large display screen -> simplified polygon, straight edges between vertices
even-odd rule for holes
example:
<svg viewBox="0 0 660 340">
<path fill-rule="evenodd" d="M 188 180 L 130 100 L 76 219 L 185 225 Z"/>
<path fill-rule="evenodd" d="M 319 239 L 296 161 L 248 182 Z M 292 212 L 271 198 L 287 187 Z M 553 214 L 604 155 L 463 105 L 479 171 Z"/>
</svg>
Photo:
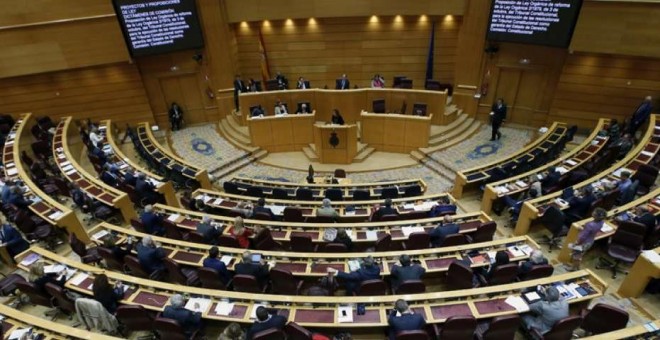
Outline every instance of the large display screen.
<svg viewBox="0 0 660 340">
<path fill-rule="evenodd" d="M 487 34 L 487 39 L 491 41 L 523 43 L 545 45 L 559 47 L 567 47 L 570 43 L 573 32 L 583 0 L 493 0 Z"/>
<path fill-rule="evenodd" d="M 194 49 L 203 47 L 203 39 L 197 14 L 195 0 L 113 0 L 113 4 L 131 56 L 140 56 L 164 53 L 187 49 Z"/>
</svg>

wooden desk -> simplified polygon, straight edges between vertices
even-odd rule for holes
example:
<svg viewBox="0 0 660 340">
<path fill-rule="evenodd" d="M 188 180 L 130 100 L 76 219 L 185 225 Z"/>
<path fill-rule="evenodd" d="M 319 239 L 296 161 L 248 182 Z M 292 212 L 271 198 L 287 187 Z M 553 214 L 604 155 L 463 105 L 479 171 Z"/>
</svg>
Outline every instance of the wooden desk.
<svg viewBox="0 0 660 340">
<path fill-rule="evenodd" d="M 29 269 L 20 263 L 26 256 L 36 253 L 47 263 L 61 263 L 80 271 L 64 284 L 68 288 L 87 296 L 93 294 L 89 288 L 94 276 L 99 273 L 106 273 L 112 283 L 118 279 L 130 287 L 120 304 L 138 304 L 152 311 L 162 311 L 173 294 L 202 296 L 211 300 L 208 308 L 201 313 L 204 319 L 244 323 L 252 323 L 250 312 L 262 302 L 287 314 L 289 319 L 306 327 L 354 328 L 387 326 L 387 312 L 391 310 L 394 302 L 401 297 L 396 295 L 378 296 L 357 296 L 353 297 L 337 296 L 297 296 L 247 293 L 196 288 L 137 278 L 123 274 L 104 270 L 63 257 L 38 247 L 33 247 L 15 257 L 21 269 Z M 609 285 L 588 269 L 575 272 L 557 275 L 546 278 L 515 283 L 464 290 L 448 291 L 406 295 L 406 299 L 414 310 L 421 313 L 425 316 L 427 323 L 442 323 L 451 315 L 472 315 L 476 318 L 483 319 L 501 315 L 518 314 L 516 310 L 502 303 L 510 294 L 518 295 L 524 290 L 541 285 L 571 281 L 586 286 L 594 292 L 586 296 L 577 297 L 570 300 L 571 305 L 581 306 L 602 295 Z M 365 303 L 366 314 L 362 316 L 354 315 L 353 323 L 338 323 L 335 313 L 341 305 Z M 215 306 L 222 301 L 228 301 L 235 304 L 229 315 L 220 315 L 215 312 Z M 78 279 L 82 281 L 77 284 L 72 283 Z"/>
<path fill-rule="evenodd" d="M 641 296 L 651 279 L 655 279 L 660 278 L 660 263 L 654 263 L 649 260 L 647 256 L 644 253 L 637 258 L 628 274 L 621 284 L 617 293 L 619 295 L 624 298 L 637 297 Z M 660 253 L 660 246 L 652 250 L 657 253 Z"/>
<path fill-rule="evenodd" d="M 585 340 L 601 340 L 624 339 L 629 339 L 627 340 L 636 339 L 654 339 L 650 336 L 653 335 L 645 328 L 644 324 L 633 326 L 629 326 L 623 329 L 606 333 L 579 338 Z M 660 318 L 650 322 L 657 328 L 660 328 Z M 658 331 L 654 332 L 657 336 Z"/>
<path fill-rule="evenodd" d="M 565 168 L 566 172 L 562 176 L 570 176 L 571 172 L 586 163 L 603 150 L 609 138 L 598 136 L 598 133 L 609 123 L 609 119 L 604 119 L 602 117 L 590 136 L 583 141 L 580 145 L 561 157 L 537 168 L 516 176 L 507 178 L 507 179 L 487 184 L 482 199 L 481 210 L 487 213 L 491 212 L 493 203 L 498 199 L 506 195 L 517 195 L 528 190 L 531 176 L 543 176 L 547 173 L 547 169 L 552 166 Z"/>
<path fill-rule="evenodd" d="M 43 340 L 47 340 L 56 339 L 61 340 L 73 338 L 77 339 L 100 340 L 117 340 L 122 338 L 105 335 L 104 334 L 68 326 L 61 323 L 55 322 L 24 312 L 15 309 L 0 303 L 0 314 L 6 318 L 2 321 L 2 325 L 6 338 L 13 330 L 23 329 L 31 327 L 34 328 L 34 334 L 38 334 L 43 335 Z"/>
<path fill-rule="evenodd" d="M 614 164 L 609 168 L 599 173 L 580 183 L 573 185 L 574 190 L 578 190 L 587 185 L 597 184 L 603 179 L 611 181 L 619 181 L 618 172 L 623 169 L 629 171 L 632 176 L 640 164 L 646 164 L 653 160 L 660 149 L 660 121 L 657 120 L 657 115 L 651 115 L 647 130 L 636 146 L 622 159 Z M 548 206 L 554 203 L 555 199 L 561 196 L 562 192 L 556 192 L 524 202 L 514 231 L 514 235 L 522 235 L 527 234 L 532 223 L 540 216 L 541 212 Z"/>
<path fill-rule="evenodd" d="M 354 158 L 357 154 L 357 128 L 355 124 L 343 125 L 326 124 L 318 123 L 314 125 L 314 141 L 316 148 L 316 153 L 318 154 L 320 162 L 326 164 L 348 164 L 352 163 Z"/>
<path fill-rule="evenodd" d="M 548 131 L 519 151 L 514 154 L 474 168 L 464 170 L 457 172 L 453 189 L 452 194 L 455 198 L 460 199 L 465 191 L 478 187 L 478 184 L 482 183 L 490 177 L 494 169 L 497 168 L 511 165 L 524 164 L 534 159 L 537 153 L 541 153 L 546 151 L 561 141 L 567 130 L 565 123 L 554 122 Z"/>
<path fill-rule="evenodd" d="M 404 153 L 408 153 L 419 148 L 428 147 L 431 126 L 432 116 L 418 116 L 395 114 L 381 114 L 365 112 L 361 112 L 361 142 L 369 145 L 380 151 Z"/>
<path fill-rule="evenodd" d="M 61 120 L 56 127 L 52 147 L 54 160 L 60 170 L 62 177 L 66 178 L 69 182 L 78 184 L 81 189 L 91 197 L 111 207 L 118 209 L 122 214 L 124 221 L 129 221 L 133 218 L 137 218 L 137 215 L 127 194 L 117 189 L 106 184 L 99 179 L 99 174 L 90 174 L 79 164 L 76 155 L 86 156 L 87 149 L 79 139 L 74 141 L 74 135 L 78 136 L 73 126 L 71 117 L 66 117 Z"/>
<path fill-rule="evenodd" d="M 274 115 L 274 105 L 278 99 L 288 106 L 290 113 L 295 113 L 298 103 L 309 102 L 312 110 L 317 111 L 316 120 L 327 122 L 331 120 L 332 109 L 338 109 L 348 124 L 361 120 L 360 112 L 373 110 L 373 100 L 384 99 L 388 112 L 399 112 L 405 101 L 407 108 L 406 112 L 412 112 L 412 108 L 415 103 L 423 103 L 427 105 L 427 115 L 433 115 L 432 124 L 443 125 L 450 123 L 456 116 L 449 117 L 444 115 L 447 98 L 447 91 L 435 91 L 391 88 L 385 89 L 362 88 L 345 90 L 319 89 L 293 90 L 241 93 L 239 99 L 242 117 L 242 125 L 247 125 L 247 119 L 250 115 L 249 108 L 259 105 L 266 109 L 268 115 Z"/>
<path fill-rule="evenodd" d="M 176 156 L 166 149 L 161 146 L 153 135 L 150 123 L 141 123 L 136 128 L 136 137 L 140 143 L 140 147 L 152 158 L 150 163 L 155 167 L 163 166 L 173 173 L 179 174 L 185 178 L 195 181 L 200 187 L 208 189 L 212 187 L 211 183 L 209 179 L 207 170 L 203 169 L 191 164 L 184 160 Z"/>
<path fill-rule="evenodd" d="M 85 243 L 89 243 L 91 241 L 73 210 L 57 201 L 56 199 L 46 195 L 32 179 L 29 173 L 25 168 L 20 158 L 21 153 L 24 152 L 30 157 L 35 158 L 31 148 L 31 144 L 36 141 L 34 136 L 30 133 L 30 128 L 36 124 L 36 119 L 29 113 L 22 115 L 16 122 L 13 132 L 13 144 L 11 133 L 5 143 L 4 150 L 3 159 L 5 163 L 5 171 L 7 176 L 22 181 L 29 190 L 28 197 L 32 199 L 34 203 L 29 206 L 30 210 L 35 214 L 52 225 L 67 229 L 68 232 L 73 232 L 79 239 Z M 15 172 L 9 169 L 15 168 Z"/>
<path fill-rule="evenodd" d="M 247 123 L 249 130 L 252 145 L 260 147 L 270 152 L 298 151 L 314 142 L 314 138 L 313 125 L 315 121 L 315 114 L 288 114 L 286 115 L 248 118 Z"/>
</svg>

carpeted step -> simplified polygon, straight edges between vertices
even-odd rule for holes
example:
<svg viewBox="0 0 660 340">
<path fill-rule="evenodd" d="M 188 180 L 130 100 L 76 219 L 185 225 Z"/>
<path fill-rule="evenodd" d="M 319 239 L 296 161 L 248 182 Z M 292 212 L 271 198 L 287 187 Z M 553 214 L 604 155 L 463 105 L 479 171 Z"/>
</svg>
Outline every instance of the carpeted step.
<svg viewBox="0 0 660 340">
<path fill-rule="evenodd" d="M 239 122 L 240 117 L 238 117 L 238 118 L 233 115 L 228 115 L 226 118 L 228 125 L 228 127 L 238 134 L 250 140 L 249 128 L 246 126 L 241 126 Z"/>
<path fill-rule="evenodd" d="M 253 162 L 263 158 L 267 155 L 267 151 L 260 149 L 258 149 L 255 153 L 247 154 L 239 159 L 224 164 L 219 168 L 214 170 L 211 173 L 216 180 L 219 180 L 226 177 Z"/>
<path fill-rule="evenodd" d="M 308 146 L 303 147 L 302 151 L 309 160 L 313 162 L 318 162 L 319 160 L 318 156 L 315 150 L 315 148 L 311 147 L 314 145 L 312 144 L 311 144 Z"/>
<path fill-rule="evenodd" d="M 453 130 L 467 119 L 469 115 L 463 114 L 457 116 L 455 120 L 450 123 L 446 125 L 439 125 L 441 126 L 435 125 L 431 126 L 431 133 L 429 137 L 430 140 L 437 137 L 447 133 Z"/>
<path fill-rule="evenodd" d="M 251 147 L 249 138 L 246 139 L 243 135 L 237 133 L 228 126 L 229 125 L 226 119 L 223 119 L 218 125 L 218 130 L 227 141 L 233 145 L 239 148 L 249 152 L 254 152 L 260 148 L 252 146 Z"/>
<path fill-rule="evenodd" d="M 463 129 L 459 130 L 449 138 L 436 145 L 433 145 L 427 148 L 420 148 L 419 150 L 423 153 L 427 155 L 447 148 L 457 144 L 469 138 L 473 135 L 478 132 L 481 126 L 481 122 L 475 120 L 470 117 L 469 124 Z"/>
<path fill-rule="evenodd" d="M 429 141 L 429 146 L 436 146 L 458 137 L 461 137 L 464 131 L 468 130 L 475 120 L 472 118 L 462 118 L 459 123 L 455 124 L 451 124 L 454 126 L 452 128 L 444 133 L 437 135 L 433 136 Z M 463 115 L 460 117 L 465 117 L 468 115 Z"/>
<path fill-rule="evenodd" d="M 376 151 L 375 148 L 371 147 L 366 144 L 364 144 L 364 146 L 356 155 L 353 160 L 353 162 L 357 162 L 358 163 L 362 162 L 369 157 L 372 153 Z"/>
</svg>

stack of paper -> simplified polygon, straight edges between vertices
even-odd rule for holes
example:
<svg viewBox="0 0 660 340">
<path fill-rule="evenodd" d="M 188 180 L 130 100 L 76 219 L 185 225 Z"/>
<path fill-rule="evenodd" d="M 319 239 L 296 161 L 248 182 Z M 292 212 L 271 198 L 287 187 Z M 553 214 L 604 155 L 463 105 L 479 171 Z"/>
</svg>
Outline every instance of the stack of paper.
<svg viewBox="0 0 660 340">
<path fill-rule="evenodd" d="M 49 219 L 54 220 L 58 220 L 62 215 L 63 217 L 63 212 L 59 211 L 56 211 L 48 216 Z"/>
<path fill-rule="evenodd" d="M 562 175 L 568 172 L 568 169 L 565 168 L 561 166 L 559 166 L 554 169 Z"/>
<path fill-rule="evenodd" d="M 208 310 L 211 304 L 211 300 L 210 299 L 200 298 L 189 298 L 184 308 L 194 312 L 199 311 L 203 312 Z M 195 309 L 195 304 L 199 304 L 199 309 Z"/>
<path fill-rule="evenodd" d="M 491 263 L 494 263 L 495 261 L 496 256 L 497 252 L 495 251 L 488 251 L 487 254 L 489 259 Z"/>
<path fill-rule="evenodd" d="M 614 231 L 614 228 L 612 226 L 605 222 L 601 228 L 600 232 L 607 233 Z"/>
<path fill-rule="evenodd" d="M 102 230 L 98 232 L 97 232 L 92 235 L 92 237 L 94 240 L 98 240 L 104 237 L 110 233 L 106 230 Z"/>
<path fill-rule="evenodd" d="M 432 209 L 436 204 L 437 206 L 437 202 L 429 201 L 416 205 L 415 205 L 413 209 L 416 211 L 428 211 Z"/>
<path fill-rule="evenodd" d="M 521 188 L 527 187 L 527 184 L 524 182 L 520 180 L 519 180 L 515 182 L 515 185 Z"/>
<path fill-rule="evenodd" d="M 508 190 L 505 186 L 498 186 L 494 188 L 494 189 L 497 194 L 504 194 L 509 192 L 509 188 Z"/>
<path fill-rule="evenodd" d="M 337 322 L 342 323 L 349 323 L 353 322 L 353 310 L 352 306 L 340 306 L 338 307 L 337 318 Z"/>
<path fill-rule="evenodd" d="M 66 269 L 67 268 L 63 265 L 59 264 L 55 264 L 51 265 L 48 265 L 44 266 L 44 272 L 45 274 L 58 273 Z"/>
<path fill-rule="evenodd" d="M 270 208 L 274 215 L 282 215 L 285 208 L 285 206 L 275 205 L 265 205 L 265 207 Z"/>
<path fill-rule="evenodd" d="M 418 232 L 423 232 L 425 231 L 423 227 L 419 226 L 412 226 L 414 227 L 409 226 L 405 226 L 401 228 L 401 229 L 405 237 L 408 237 L 411 233 Z"/>
<path fill-rule="evenodd" d="M 570 165 L 570 166 L 574 166 L 577 165 L 577 162 L 571 159 L 569 159 L 564 162 Z"/>
<path fill-rule="evenodd" d="M 20 264 L 23 266 L 27 266 L 26 267 L 31 265 L 40 259 L 41 257 L 39 254 L 35 253 L 31 253 L 25 257 L 21 262 Z"/>
<path fill-rule="evenodd" d="M 31 326 L 30 328 L 17 329 L 17 330 L 12 331 L 7 339 L 10 340 L 17 340 L 23 338 L 24 335 L 29 334 L 32 330 Z"/>
<path fill-rule="evenodd" d="M 353 231 L 354 230 L 350 229 L 345 228 L 344 230 L 345 232 L 351 240 L 354 240 L 353 235 Z"/>
<path fill-rule="evenodd" d="M 181 216 L 180 214 L 173 214 L 168 217 L 168 220 L 172 222 L 176 222 Z"/>
<path fill-rule="evenodd" d="M 377 231 L 373 230 L 370 230 L 366 231 L 366 239 L 370 241 L 374 241 L 378 239 Z"/>
<path fill-rule="evenodd" d="M 360 262 L 357 260 L 349 260 L 348 262 L 348 266 L 350 271 L 355 271 L 359 269 L 360 269 Z"/>
<path fill-rule="evenodd" d="M 230 264 L 233 258 L 231 255 L 223 255 L 220 259 L 220 261 L 224 263 L 227 267 Z"/>
<path fill-rule="evenodd" d="M 215 309 L 215 313 L 219 315 L 225 316 L 229 316 L 234 307 L 234 303 L 232 303 L 225 301 L 221 301 L 216 304 Z"/>
<path fill-rule="evenodd" d="M 510 246 L 506 248 L 514 257 L 520 257 L 525 256 L 525 252 L 516 246 Z"/>
<path fill-rule="evenodd" d="M 413 209 L 414 209 L 415 206 L 414 203 L 407 203 L 409 204 L 404 204 L 404 209 L 408 210 Z"/>
<path fill-rule="evenodd" d="M 541 298 L 537 292 L 535 291 L 524 294 L 526 295 L 525 296 L 525 297 L 529 303 L 532 303 L 537 301 L 541 299 Z"/>
<path fill-rule="evenodd" d="M 642 252 L 642 255 L 651 262 L 655 264 L 656 263 L 660 263 L 660 254 L 659 254 L 654 250 L 647 250 Z"/>
<path fill-rule="evenodd" d="M 87 273 L 80 273 L 74 277 L 70 282 L 72 284 L 76 286 L 80 285 L 83 281 L 89 277 Z"/>
<path fill-rule="evenodd" d="M 529 311 L 529 307 L 525 301 L 519 296 L 509 296 L 504 302 L 513 307 L 520 313 Z"/>
<path fill-rule="evenodd" d="M 213 205 L 220 205 L 224 200 L 222 198 L 218 198 L 214 200 Z"/>
<path fill-rule="evenodd" d="M 526 244 L 520 246 L 518 246 L 518 250 L 519 249 L 525 253 L 526 255 L 530 255 L 534 249 L 530 246 Z"/>
</svg>

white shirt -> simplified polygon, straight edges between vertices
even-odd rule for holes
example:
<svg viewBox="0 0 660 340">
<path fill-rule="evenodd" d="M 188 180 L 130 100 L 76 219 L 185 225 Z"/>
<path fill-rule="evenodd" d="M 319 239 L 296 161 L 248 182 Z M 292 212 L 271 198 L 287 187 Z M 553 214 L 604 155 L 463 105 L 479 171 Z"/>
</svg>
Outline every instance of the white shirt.
<svg viewBox="0 0 660 340">
<path fill-rule="evenodd" d="M 90 141 L 96 146 L 98 143 L 103 141 L 103 137 L 101 135 L 94 132 L 90 132 L 89 135 Z"/>
</svg>

